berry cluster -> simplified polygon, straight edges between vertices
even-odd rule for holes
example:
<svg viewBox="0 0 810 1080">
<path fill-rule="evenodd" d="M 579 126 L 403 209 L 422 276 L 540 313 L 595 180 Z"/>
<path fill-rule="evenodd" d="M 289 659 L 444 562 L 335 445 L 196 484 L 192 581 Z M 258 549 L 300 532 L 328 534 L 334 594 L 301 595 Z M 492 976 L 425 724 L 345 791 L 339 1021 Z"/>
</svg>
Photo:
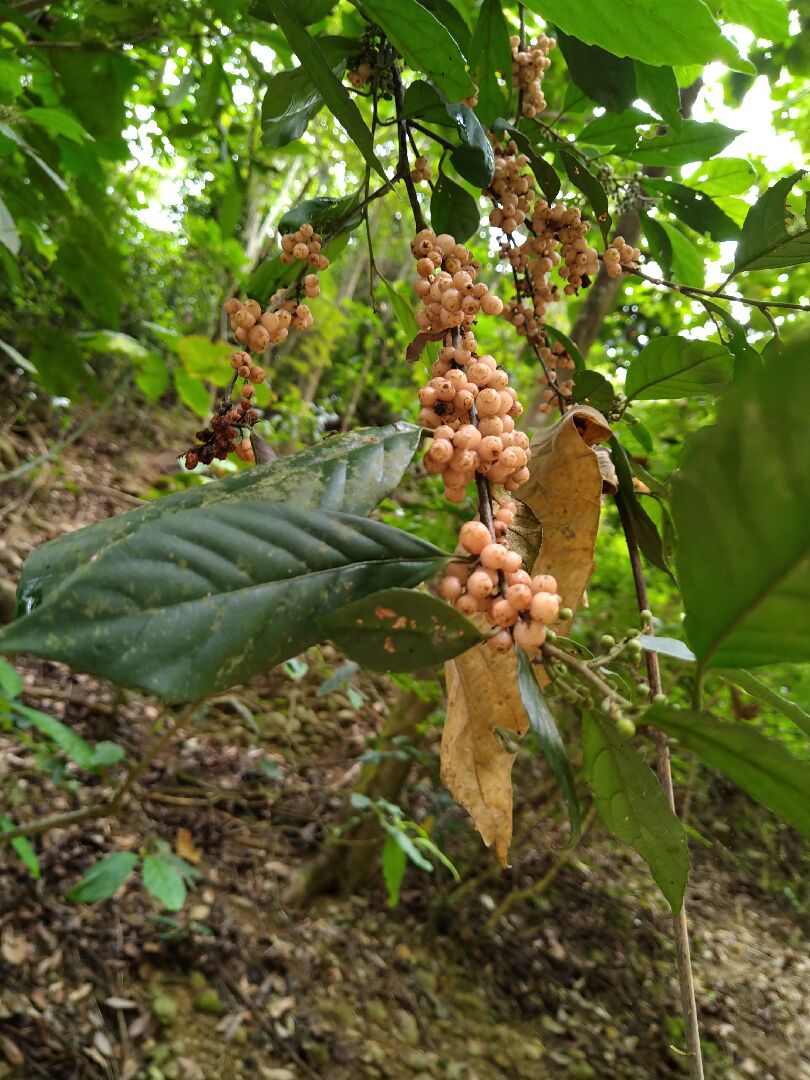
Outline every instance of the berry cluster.
<svg viewBox="0 0 810 1080">
<path fill-rule="evenodd" d="M 544 388 L 542 394 L 543 401 L 538 407 L 539 411 L 546 414 L 551 412 L 555 401 L 561 402 L 557 390 L 564 395 L 571 395 L 573 388 L 571 373 L 575 368 L 574 360 L 563 345 L 559 342 L 555 342 L 550 346 L 539 346 L 538 353 L 543 362 L 544 369 L 539 378 L 540 383 Z"/>
<path fill-rule="evenodd" d="M 366 60 L 357 64 L 356 68 L 348 73 L 348 77 L 350 84 L 356 89 L 361 89 L 367 83 L 371 76 L 372 72 L 372 66 Z"/>
<path fill-rule="evenodd" d="M 425 307 L 417 312 L 416 319 L 420 329 L 434 331 L 457 328 L 469 329 L 480 310 L 489 315 L 497 315 L 504 309 L 500 299 L 490 294 L 485 284 L 475 281 L 481 264 L 472 258 L 471 253 L 450 234 L 436 235 L 432 230 L 424 229 L 417 234 L 410 246 L 417 263 L 419 278 L 415 284 L 415 290 Z"/>
<path fill-rule="evenodd" d="M 223 403 L 210 419 L 210 426 L 197 432 L 195 436 L 199 444 L 188 451 L 184 457 L 186 469 L 193 470 L 201 463 L 207 465 L 212 463 L 214 459 L 225 460 L 231 452 L 235 452 L 241 460 L 252 463 L 255 459 L 249 434 L 244 434 L 244 427 L 250 428 L 259 420 L 259 414 L 252 409 L 253 386 L 248 383 L 242 388 L 242 396 L 238 405 Z M 243 352 L 234 356 L 246 356 Z"/>
<path fill-rule="evenodd" d="M 296 260 L 305 260 L 317 270 L 324 270 L 330 265 L 327 257 L 321 253 L 322 239 L 320 234 L 316 233 L 311 224 L 305 223 L 296 232 L 280 236 L 282 251 L 280 257 L 280 261 L 285 264 L 289 264 Z"/>
<path fill-rule="evenodd" d="M 415 183 L 424 182 L 429 182 L 433 176 L 426 156 L 420 156 L 415 159 L 414 166 L 410 173 L 411 178 Z"/>
<path fill-rule="evenodd" d="M 627 243 L 622 236 L 616 236 L 606 249 L 603 256 L 605 270 L 608 276 L 614 278 L 621 276 L 623 267 L 630 269 L 637 269 L 640 256 L 640 250 Z"/>
<path fill-rule="evenodd" d="M 522 49 L 520 36 L 515 35 L 510 38 L 512 53 L 512 83 L 521 93 L 521 110 L 524 116 L 531 118 L 544 111 L 546 107 L 546 103 L 541 84 L 550 62 L 548 54 L 556 45 L 556 40 L 541 33 L 533 46 Z"/>
<path fill-rule="evenodd" d="M 508 548 L 504 534 L 515 518 L 516 507 L 514 503 L 502 502 L 495 515 L 494 521 L 497 540 L 493 538 L 486 525 L 476 520 L 465 522 L 460 533 L 460 545 L 476 559 L 470 562 L 457 562 L 450 565 L 439 587 L 440 594 L 465 615 L 483 614 L 493 628 L 499 628 L 487 641 L 488 647 L 497 653 L 505 653 L 516 643 L 528 651 L 537 651 L 546 639 L 547 626 L 559 618 L 561 601 L 557 591 L 556 579 L 548 575 L 538 575 L 533 578 L 522 568 L 520 555 Z"/>
</svg>

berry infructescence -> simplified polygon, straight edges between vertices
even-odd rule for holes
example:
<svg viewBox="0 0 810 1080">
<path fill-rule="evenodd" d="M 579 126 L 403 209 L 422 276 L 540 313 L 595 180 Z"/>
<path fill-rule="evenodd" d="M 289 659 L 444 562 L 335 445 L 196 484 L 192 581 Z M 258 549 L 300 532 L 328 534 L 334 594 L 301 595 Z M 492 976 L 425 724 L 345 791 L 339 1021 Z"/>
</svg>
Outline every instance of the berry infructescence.
<svg viewBox="0 0 810 1080">
<path fill-rule="evenodd" d="M 198 444 L 184 455 L 185 467 L 192 470 L 199 464 L 210 464 L 214 459 L 223 460 L 233 451 L 241 460 L 252 463 L 256 460 L 248 431 L 261 418 L 253 406 L 254 386 L 265 381 L 266 373 L 262 366 L 254 362 L 252 354 L 261 354 L 271 345 L 279 344 L 287 338 L 290 328 L 303 332 L 311 328 L 315 321 L 309 307 L 288 295 L 291 290 L 280 289 L 272 295 L 265 311 L 257 300 L 230 298 L 224 305 L 236 343 L 243 347 L 232 354 L 230 364 L 237 377 L 244 380 L 238 405 L 226 399 L 211 416 L 209 427 L 197 432 Z M 304 224 L 295 232 L 281 237 L 281 261 L 287 265 L 298 260 L 306 261 L 314 270 L 325 270 L 329 264 L 328 258 L 321 253 L 321 238 L 311 224 Z M 296 291 L 300 297 L 301 284 L 307 298 L 318 297 L 320 290 L 317 272 L 298 276 Z"/>
</svg>

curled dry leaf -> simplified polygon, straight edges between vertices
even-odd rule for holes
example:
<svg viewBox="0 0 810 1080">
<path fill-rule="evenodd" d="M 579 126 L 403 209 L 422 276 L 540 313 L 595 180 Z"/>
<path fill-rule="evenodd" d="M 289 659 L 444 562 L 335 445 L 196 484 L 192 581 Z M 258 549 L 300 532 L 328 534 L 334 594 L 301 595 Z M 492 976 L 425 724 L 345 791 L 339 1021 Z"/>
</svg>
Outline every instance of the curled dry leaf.
<svg viewBox="0 0 810 1080">
<path fill-rule="evenodd" d="M 514 755 L 505 750 L 498 728 L 522 738 L 530 724 L 519 693 L 515 652 L 498 656 L 480 644 L 445 664 L 448 705 L 441 746 L 441 778 L 447 789 L 468 811 L 486 846 L 494 845 L 499 862 L 505 866 L 512 833 L 512 796 L 511 773 Z M 514 547 L 527 559 L 531 554 L 534 574 L 549 573 L 556 578 L 564 606 L 577 609 L 594 566 L 593 555 L 599 521 L 603 483 L 609 483 L 611 474 L 600 461 L 594 447 L 610 438 L 611 431 L 603 415 L 589 406 L 576 406 L 556 424 L 538 434 L 533 441 L 529 480 L 516 494 L 543 526 L 533 532 L 524 513 Z M 568 633 L 570 622 L 558 626 L 561 633 Z M 534 534 L 535 546 L 525 543 Z"/>
<path fill-rule="evenodd" d="M 494 845 L 497 859 L 504 867 L 512 834 L 512 795 L 511 772 L 515 756 L 506 750 L 496 729 L 502 729 L 522 739 L 529 726 L 529 720 L 520 698 L 514 649 L 506 655 L 496 655 L 485 646 L 478 645 L 446 664 L 448 707 L 441 744 L 441 779 L 447 789 L 470 814 L 486 846 Z"/>
<path fill-rule="evenodd" d="M 24 935 L 15 935 L 9 926 L 3 931 L 2 943 L 0 947 L 0 954 L 5 962 L 14 967 L 25 963 L 33 957 L 34 953 L 33 945 Z"/>
</svg>

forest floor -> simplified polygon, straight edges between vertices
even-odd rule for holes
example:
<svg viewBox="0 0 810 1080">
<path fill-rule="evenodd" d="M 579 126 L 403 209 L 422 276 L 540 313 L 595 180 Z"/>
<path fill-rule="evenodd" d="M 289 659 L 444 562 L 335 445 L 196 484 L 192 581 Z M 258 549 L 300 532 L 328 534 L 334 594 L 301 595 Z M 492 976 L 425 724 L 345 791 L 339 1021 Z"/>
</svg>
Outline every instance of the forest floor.
<svg viewBox="0 0 810 1080">
<path fill-rule="evenodd" d="M 384 679 L 356 675 L 353 696 L 342 689 L 321 697 L 317 690 L 342 659 L 327 648 L 311 651 L 295 679 L 280 668 L 213 702 L 144 773 L 124 816 L 57 828 L 35 839 L 43 874 L 36 882 L 7 849 L 0 849 L 0 1077 L 207 1080 L 243 1077 L 295 1080 L 300 1077 L 480 1080 L 501 1077 L 571 1080 L 685 1077 L 669 916 L 642 866 L 595 825 L 548 885 L 490 927 L 487 922 L 510 891 L 540 883 L 564 851 L 565 835 L 554 814 L 537 815 L 508 875 L 500 874 L 460 810 L 441 811 L 455 826 L 448 839 L 450 854 L 465 870 L 459 887 L 440 868 L 431 876 L 409 867 L 399 907 L 390 911 L 380 876 L 351 898 L 322 897 L 301 911 L 284 900 L 292 879 L 315 857 L 329 828 L 343 817 L 359 760 L 391 704 L 393 690 Z M 688 897 L 708 1077 L 718 1080 L 810 1080 L 810 944 L 800 919 L 782 895 L 754 884 L 729 847 L 694 843 L 694 878 Z M 110 419 L 36 474 L 0 489 L 0 596 L 8 597 L 27 552 L 40 542 L 137 504 L 138 497 L 175 468 L 168 437 L 148 425 L 116 429 Z M 66 722 L 90 740 L 117 740 L 137 760 L 159 715 L 156 705 L 55 664 L 21 658 L 26 703 Z M 157 838 L 180 850 L 200 872 L 184 911 L 168 918 L 133 879 L 110 900 L 91 906 L 68 903 L 63 892 L 103 853 L 147 847 Z M 71 768 L 58 786 L 32 751 L 0 727 L 0 808 L 20 822 L 97 802 L 100 779 L 73 785 Z M 413 808 L 433 781 L 424 766 L 402 801 Z M 437 748 L 438 728 L 429 725 L 422 748 L 428 762 Z M 20 455 L 42 448 L 19 445 Z"/>
</svg>

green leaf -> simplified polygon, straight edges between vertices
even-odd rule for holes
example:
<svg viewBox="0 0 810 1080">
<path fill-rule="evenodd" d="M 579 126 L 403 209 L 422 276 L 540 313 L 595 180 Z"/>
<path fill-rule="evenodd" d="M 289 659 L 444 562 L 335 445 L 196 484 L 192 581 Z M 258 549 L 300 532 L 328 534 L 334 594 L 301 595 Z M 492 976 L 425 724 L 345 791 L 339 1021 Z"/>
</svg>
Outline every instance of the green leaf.
<svg viewBox="0 0 810 1080">
<path fill-rule="evenodd" d="M 807 196 L 805 216 L 795 215 L 786 203 L 792 189 L 799 179 L 806 175 L 807 170 L 800 169 L 779 181 L 766 191 L 750 209 L 743 224 L 736 252 L 733 273 L 759 269 L 771 269 L 796 265 L 810 260 L 810 195 Z"/>
<path fill-rule="evenodd" d="M 589 144 L 597 146 L 612 146 L 619 142 L 623 144 L 634 140 L 637 126 L 657 123 L 655 118 L 634 107 L 621 112 L 606 112 L 589 123 L 582 130 L 576 140 L 581 144 Z"/>
<path fill-rule="evenodd" d="M 642 227 L 653 259 L 660 267 L 665 278 L 669 278 L 671 274 L 673 251 L 668 232 L 663 226 L 661 222 L 647 213 L 641 212 Z"/>
<path fill-rule="evenodd" d="M 759 353 L 749 344 L 745 328 L 724 308 L 708 300 L 704 300 L 703 305 L 725 323 L 729 333 L 728 348 L 734 358 L 734 376 L 735 380 L 761 367 L 761 359 Z"/>
<path fill-rule="evenodd" d="M 787 347 L 776 364 L 767 364 L 736 384 L 721 401 L 716 424 L 695 433 L 686 443 L 680 466 L 672 480 L 672 508 L 678 536 L 678 575 L 685 607 L 687 637 L 702 665 L 734 668 L 784 662 L 805 662 L 810 652 L 810 471 L 807 467 L 806 424 L 810 409 L 810 371 L 801 337 Z"/>
<path fill-rule="evenodd" d="M 676 75 L 670 66 L 656 66 L 636 60 L 634 64 L 637 96 L 644 101 L 665 121 L 675 129 L 680 129 L 682 121 L 680 95 Z"/>
<path fill-rule="evenodd" d="M 664 135 L 655 134 L 633 145 L 614 148 L 613 153 L 643 164 L 672 167 L 696 161 L 705 161 L 721 151 L 741 133 L 716 122 L 703 123 L 690 119 L 684 119 L 679 130 L 670 127 Z"/>
<path fill-rule="evenodd" d="M 613 436 L 610 441 L 613 462 L 616 472 L 619 489 L 615 497 L 617 503 L 632 524 L 633 529 L 639 548 L 650 563 L 672 576 L 665 556 L 661 537 L 655 523 L 644 508 L 634 489 L 632 479 L 632 471 L 628 454 L 617 438 Z"/>
<path fill-rule="evenodd" d="M 633 61 L 622 59 L 598 46 L 587 44 L 557 28 L 556 38 L 572 80 L 591 100 L 618 114 L 629 107 L 637 97 Z"/>
<path fill-rule="evenodd" d="M 233 351 L 234 346 L 222 340 L 214 341 L 203 335 L 194 334 L 173 339 L 171 347 L 178 356 L 187 372 L 197 378 L 207 378 L 213 381 L 220 380 L 228 368 L 228 360 Z M 210 411 L 210 400 L 208 400 L 204 412 Z"/>
<path fill-rule="evenodd" d="M 586 44 L 597 45 L 618 57 L 630 56 L 653 65 L 704 65 L 713 60 L 721 60 L 734 70 L 753 72 L 753 65 L 740 58 L 734 45 L 723 36 L 708 7 L 700 0 L 683 0 L 678 4 L 664 4 L 657 0 L 591 0 L 587 3 L 571 3 L 567 0 L 530 0 L 526 6 Z"/>
<path fill-rule="evenodd" d="M 543 328 L 545 335 L 553 341 L 561 343 L 565 348 L 569 355 L 574 361 L 576 371 L 584 371 L 586 366 L 585 361 L 578 347 L 575 342 L 561 331 L 549 324 L 545 324 Z"/>
<path fill-rule="evenodd" d="M 518 677 L 521 699 L 539 743 L 542 752 L 548 763 L 566 802 L 571 826 L 571 838 L 578 836 L 581 828 L 581 815 L 575 780 L 557 724 L 539 688 L 529 656 L 520 646 L 516 646 Z"/>
<path fill-rule="evenodd" d="M 310 223 L 317 232 L 326 233 L 334 223 L 350 213 L 358 204 L 360 197 L 356 192 L 340 198 L 318 197 L 302 201 L 283 215 L 278 223 L 278 233 L 284 234 L 296 231 L 304 224 Z"/>
<path fill-rule="evenodd" d="M 323 99 L 304 68 L 304 67 L 278 72 L 269 79 L 262 103 L 262 143 L 269 148 L 275 149 L 286 145 L 303 134 L 311 120 L 323 105 Z"/>
<path fill-rule="evenodd" d="M 439 126 L 454 126 L 455 122 L 447 108 L 448 103 L 445 95 L 441 94 L 432 84 L 424 80 L 417 80 L 410 83 L 405 90 L 403 104 L 403 116 L 410 118 L 419 118 Z"/>
<path fill-rule="evenodd" d="M 754 31 L 757 37 L 780 43 L 789 36 L 789 5 L 782 0 L 723 0 L 722 13 L 724 21 L 743 25 Z"/>
<path fill-rule="evenodd" d="M 137 864 L 137 856 L 130 852 L 115 852 L 101 859 L 87 870 L 78 885 L 66 893 L 68 899 L 79 902 L 90 903 L 110 898 L 123 883 Z"/>
<path fill-rule="evenodd" d="M 5 203 L 0 197 L 0 244 L 6 247 L 11 254 L 16 256 L 19 252 L 21 245 L 21 238 L 13 218 Z"/>
<path fill-rule="evenodd" d="M 677 639 L 650 635 L 640 635 L 637 639 L 645 651 L 653 652 L 683 661 L 694 662 L 696 657 L 684 642 Z"/>
<path fill-rule="evenodd" d="M 35 880 L 39 880 L 41 876 L 41 866 L 35 850 L 27 837 L 19 836 L 9 841 L 11 847 L 29 871 Z M 6 815 L 1 815 L 0 820 L 0 833 L 9 831 L 15 827 L 14 821 Z"/>
<path fill-rule="evenodd" d="M 743 669 L 734 669 L 721 672 L 725 681 L 739 687 L 751 696 L 756 698 L 788 718 L 807 734 L 810 735 L 810 714 L 804 711 L 801 706 L 775 691 L 768 685 L 749 672 Z"/>
<path fill-rule="evenodd" d="M 170 374 L 165 359 L 156 353 L 150 353 L 142 360 L 138 361 L 135 374 L 135 383 L 149 401 L 155 402 L 159 400 L 168 389 L 170 381 Z"/>
<path fill-rule="evenodd" d="M 171 911 L 178 911 L 182 909 L 186 896 L 186 886 L 182 876 L 174 865 L 168 859 L 155 855 L 147 855 L 144 860 L 141 871 L 143 884 L 147 891 L 154 897 L 167 909 Z"/>
<path fill-rule="evenodd" d="M 535 151 L 526 135 L 501 118 L 494 120 L 493 131 L 506 131 L 515 142 L 519 151 L 527 156 L 533 173 L 539 184 L 544 196 L 549 203 L 553 202 L 559 192 L 561 185 L 560 180 L 553 166 Z"/>
<path fill-rule="evenodd" d="M 391 588 L 362 598 L 338 609 L 318 620 L 319 629 L 345 654 L 371 670 L 409 672 L 425 667 L 434 667 L 481 642 L 481 634 L 472 623 L 447 603 L 427 594 L 404 588 Z"/>
<path fill-rule="evenodd" d="M 672 272 L 676 280 L 683 284 L 702 288 L 704 281 L 704 264 L 700 253 L 690 239 L 671 223 L 662 221 L 660 225 L 666 234 L 671 248 Z"/>
<path fill-rule="evenodd" d="M 35 709 L 15 703 L 12 710 L 23 719 L 25 726 L 33 726 L 52 743 L 59 748 L 73 761 L 82 768 L 90 769 L 94 767 L 94 747 L 75 731 L 57 719 Z"/>
<path fill-rule="evenodd" d="M 203 66 L 202 72 L 196 94 L 196 111 L 201 120 L 209 122 L 216 112 L 219 98 L 219 90 L 224 78 L 224 72 L 218 55 L 214 53 L 212 60 Z"/>
<path fill-rule="evenodd" d="M 415 585 L 441 568 L 448 557 L 432 545 L 404 531 L 351 515 L 304 508 L 248 497 L 176 513 L 148 522 L 128 537 L 105 547 L 92 563 L 71 573 L 39 608 L 8 626 L 0 637 L 2 651 L 24 651 L 65 662 L 120 684 L 150 690 L 171 701 L 193 701 L 243 681 L 315 644 L 320 635 L 317 618 L 383 587 Z"/>
<path fill-rule="evenodd" d="M 707 713 L 656 705 L 646 713 L 647 721 L 677 739 L 709 766 L 724 774 L 751 797 L 790 824 L 806 837 L 810 837 L 810 804 L 806 795 L 810 789 L 810 762 L 797 759 L 780 743 L 766 737 L 750 726 L 719 721 Z"/>
<path fill-rule="evenodd" d="M 441 172 L 433 190 L 430 203 L 431 225 L 436 233 L 448 233 L 454 236 L 458 242 L 463 243 L 478 231 L 480 224 L 480 209 L 477 201 L 467 191 Z"/>
<path fill-rule="evenodd" d="M 428 76 L 452 103 L 474 95 L 474 85 L 466 71 L 465 61 L 457 43 L 450 33 L 434 15 L 415 0 L 362 0 L 362 13 L 383 30 L 391 43 L 411 68 Z"/>
<path fill-rule="evenodd" d="M 182 403 L 193 412 L 202 417 L 208 417 L 211 407 L 211 400 L 209 392 L 202 381 L 200 377 L 193 375 L 183 368 L 178 367 L 174 369 L 173 375 L 176 391 Z"/>
<path fill-rule="evenodd" d="M 674 913 L 680 912 L 689 874 L 689 856 L 686 835 L 680 821 L 668 805 L 663 790 L 652 771 L 629 741 L 620 735 L 611 721 L 600 716 L 585 715 L 583 724 L 584 776 L 594 796 L 600 818 L 613 835 L 636 850 L 646 863 Z"/>
<path fill-rule="evenodd" d="M 664 336 L 653 339 L 630 364 L 625 381 L 625 393 L 629 399 L 656 400 L 700 396 L 719 393 L 729 385 L 732 375 L 732 356 L 722 344 L 708 341 L 692 340 L 677 336 Z"/>
<path fill-rule="evenodd" d="M 68 191 L 68 185 L 30 146 L 22 137 L 6 124 L 0 122 L 0 133 L 20 147 L 23 152 L 29 156 L 48 177 L 60 191 L 64 192 Z"/>
<path fill-rule="evenodd" d="M 750 163 L 743 159 L 731 157 L 722 157 L 700 164 L 684 183 L 697 187 L 705 194 L 714 197 L 743 194 L 747 193 L 756 179 L 756 171 Z"/>
<path fill-rule="evenodd" d="M 494 120 L 507 109 L 506 99 L 497 77 L 498 72 L 511 86 L 512 59 L 508 28 L 500 0 L 483 0 L 473 32 L 469 56 L 472 79 L 479 89 L 477 111 L 484 124 L 491 126 Z"/>
<path fill-rule="evenodd" d="M 96 769 L 118 763 L 124 758 L 125 754 L 124 749 L 118 744 L 107 740 L 103 740 L 93 746 L 92 751 L 91 768 Z"/>
<path fill-rule="evenodd" d="M 386 834 L 382 849 L 382 868 L 383 876 L 388 893 L 388 907 L 393 908 L 398 907 L 401 886 L 404 876 L 407 860 L 405 853 L 394 835 Z"/>
<path fill-rule="evenodd" d="M 582 404 L 587 404 L 603 412 L 607 412 L 611 407 L 615 399 L 615 392 L 609 380 L 601 373 L 591 370 L 583 370 L 575 373 L 574 380 L 574 394 L 577 401 Z"/>
<path fill-rule="evenodd" d="M 485 188 L 489 186 L 493 177 L 495 165 L 494 154 L 489 138 L 476 115 L 469 106 L 462 104 L 448 104 L 446 108 L 448 113 L 455 123 L 463 145 L 452 151 L 450 159 L 454 167 L 463 178 L 475 186 Z"/>
<path fill-rule="evenodd" d="M 412 304 L 409 298 L 405 296 L 391 283 L 377 271 L 377 275 L 383 283 L 398 321 L 406 337 L 411 342 L 418 332 L 418 327 Z"/>
<path fill-rule="evenodd" d="M 25 561 L 19 586 L 20 610 L 27 613 L 44 600 L 58 583 L 114 543 L 131 535 L 145 524 L 184 511 L 247 498 L 275 501 L 295 500 L 296 506 L 346 511 L 365 516 L 397 485 L 414 454 L 420 438 L 420 428 L 401 422 L 383 427 L 362 429 L 332 438 L 299 452 L 232 476 L 180 492 L 66 535 L 36 548 Z"/>
<path fill-rule="evenodd" d="M 664 195 L 664 206 L 679 219 L 699 233 L 706 233 L 719 242 L 735 239 L 739 236 L 740 230 L 737 224 L 708 196 L 702 192 L 678 183 L 657 179 L 644 179 L 645 187 Z"/>
<path fill-rule="evenodd" d="M 63 136 L 74 142 L 81 143 L 92 138 L 79 121 L 67 110 L 60 108 L 35 107 L 24 110 L 22 118 L 45 128 L 50 133 Z"/>
<path fill-rule="evenodd" d="M 604 188 L 600 182 L 587 168 L 583 162 L 564 151 L 560 151 L 560 156 L 570 180 L 588 199 L 596 216 L 596 221 L 606 242 L 612 219 L 608 211 L 608 204 L 607 195 Z"/>
<path fill-rule="evenodd" d="M 12 362 L 28 373 L 36 377 L 38 373 L 36 367 L 28 358 L 24 356 L 16 349 L 7 342 L 0 339 L 0 350 L 10 357 Z"/>
<path fill-rule="evenodd" d="M 290 45 L 329 109 L 358 148 L 366 161 L 383 179 L 387 179 L 384 168 L 375 154 L 372 135 L 347 89 L 334 73 L 317 40 L 313 38 L 300 23 L 286 0 L 272 0 L 272 6 L 279 26 Z"/>
<path fill-rule="evenodd" d="M 4 660 L 0 659 L 0 692 L 7 698 L 15 699 L 22 693 L 23 687 L 23 681 L 21 677 L 11 664 Z"/>
<path fill-rule="evenodd" d="M 459 6 L 451 0 L 419 0 L 420 4 L 432 13 L 438 20 L 450 33 L 460 48 L 465 57 L 469 58 L 472 38 L 471 29 L 466 16 L 459 11 Z"/>
</svg>

